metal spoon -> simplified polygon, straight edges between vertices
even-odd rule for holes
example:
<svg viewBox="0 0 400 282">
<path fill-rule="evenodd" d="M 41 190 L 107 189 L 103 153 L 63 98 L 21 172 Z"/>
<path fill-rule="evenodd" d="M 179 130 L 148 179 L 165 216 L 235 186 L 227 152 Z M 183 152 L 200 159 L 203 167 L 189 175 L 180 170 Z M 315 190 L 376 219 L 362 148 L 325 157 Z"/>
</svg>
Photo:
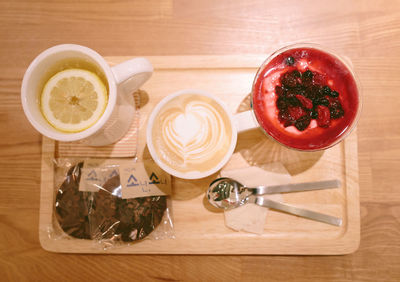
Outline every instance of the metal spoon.
<svg viewBox="0 0 400 282">
<path fill-rule="evenodd" d="M 337 187 L 341 183 L 336 180 L 327 182 L 319 182 L 319 189 L 315 183 L 311 184 L 309 183 L 293 184 L 274 186 L 263 186 L 255 188 L 249 188 L 234 180 L 229 178 L 220 178 L 215 180 L 211 183 L 207 192 L 208 201 L 215 207 L 225 209 L 232 209 L 248 203 L 253 203 L 262 206 L 278 210 L 310 219 L 338 226 L 342 225 L 342 219 L 324 214 L 296 207 L 256 196 L 263 194 L 270 194 L 282 192 L 305 191 Z M 308 188 L 307 185 L 311 185 Z"/>
<path fill-rule="evenodd" d="M 254 188 L 247 187 L 236 181 L 230 178 L 223 177 L 215 180 L 209 185 L 211 186 L 218 187 L 223 189 L 223 193 L 217 196 L 218 197 L 228 198 L 230 191 L 227 187 L 231 187 L 239 190 L 239 194 L 248 194 L 259 195 L 280 193 L 289 192 L 295 192 L 317 190 L 328 189 L 340 187 L 341 184 L 339 180 L 335 180 L 321 181 L 290 184 L 277 185 L 263 186 L 254 187 Z"/>
</svg>

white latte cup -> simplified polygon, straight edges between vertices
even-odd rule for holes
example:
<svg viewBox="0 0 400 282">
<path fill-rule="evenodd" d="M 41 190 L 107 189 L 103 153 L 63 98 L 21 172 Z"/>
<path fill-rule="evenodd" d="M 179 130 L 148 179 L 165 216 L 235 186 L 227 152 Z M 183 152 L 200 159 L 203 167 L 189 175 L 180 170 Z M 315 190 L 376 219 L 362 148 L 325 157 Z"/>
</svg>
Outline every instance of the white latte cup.
<svg viewBox="0 0 400 282">
<path fill-rule="evenodd" d="M 31 63 L 25 73 L 22 84 L 21 91 L 21 97 L 24 113 L 34 128 L 42 134 L 52 139 L 60 141 L 79 141 L 82 143 L 94 146 L 101 146 L 110 144 L 115 142 L 124 136 L 129 128 L 134 116 L 135 108 L 132 93 L 145 83 L 152 76 L 153 68 L 150 62 L 144 58 L 135 58 L 124 62 L 112 67 L 110 67 L 103 57 L 93 50 L 83 46 L 72 44 L 65 44 L 52 47 L 39 54 Z M 43 85 L 43 79 L 48 73 L 51 68 L 58 62 L 69 59 L 80 59 L 93 65 L 102 72 L 108 85 L 108 102 L 103 114 L 95 124 L 88 128 L 80 132 L 74 133 L 68 133 L 57 130 L 48 123 L 41 113 L 39 104 L 41 92 Z"/>
<path fill-rule="evenodd" d="M 188 89 L 177 92 L 166 97 L 156 105 L 149 117 L 146 135 L 148 149 L 154 161 L 166 172 L 174 176 L 185 179 L 198 179 L 214 174 L 224 166 L 230 159 L 236 146 L 238 132 L 255 127 L 255 118 L 249 115 L 250 111 L 243 114 L 232 115 L 226 105 L 219 98 L 200 90 Z"/>
</svg>

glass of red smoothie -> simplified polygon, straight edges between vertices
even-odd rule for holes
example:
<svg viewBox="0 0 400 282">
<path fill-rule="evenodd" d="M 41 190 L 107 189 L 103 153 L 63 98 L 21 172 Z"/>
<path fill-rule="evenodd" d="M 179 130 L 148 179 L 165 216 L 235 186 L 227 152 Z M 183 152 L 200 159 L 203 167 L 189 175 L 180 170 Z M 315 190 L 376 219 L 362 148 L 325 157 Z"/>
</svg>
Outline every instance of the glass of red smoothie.
<svg viewBox="0 0 400 282">
<path fill-rule="evenodd" d="M 254 115 L 264 132 L 278 142 L 290 148 L 305 151 L 313 151 L 326 149 L 338 143 L 346 137 L 355 127 L 361 111 L 361 91 L 359 83 L 348 60 L 340 57 L 328 49 L 315 44 L 295 44 L 283 48 L 275 52 L 266 59 L 259 69 L 253 82 L 251 99 Z"/>
</svg>

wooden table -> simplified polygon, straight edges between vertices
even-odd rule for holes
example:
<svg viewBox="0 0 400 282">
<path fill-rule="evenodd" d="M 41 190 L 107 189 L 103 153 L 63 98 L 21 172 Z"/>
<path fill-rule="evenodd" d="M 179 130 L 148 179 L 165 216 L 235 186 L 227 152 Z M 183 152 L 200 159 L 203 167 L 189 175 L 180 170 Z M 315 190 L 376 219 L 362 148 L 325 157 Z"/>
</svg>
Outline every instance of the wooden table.
<svg viewBox="0 0 400 282">
<path fill-rule="evenodd" d="M 363 280 L 370 281 L 400 281 L 400 190 L 398 183 L 400 160 L 400 81 L 398 67 L 400 63 L 400 1 L 278 1 L 209 1 L 181 1 L 165 0 L 78 2 L 62 1 L 2 1 L 0 4 L 0 128 L 2 137 L 0 143 L 0 194 L 0 274 L 3 280 L 25 281 L 70 280 L 90 280 L 116 277 L 120 279 L 155 280 L 226 281 L 245 280 L 305 281 L 316 280 L 345 281 Z M 65 255 L 46 252 L 40 247 L 38 236 L 41 137 L 29 124 L 23 113 L 19 97 L 22 77 L 27 66 L 38 53 L 51 46 L 62 43 L 77 43 L 93 48 L 104 56 L 119 55 L 202 55 L 270 53 L 286 44 L 305 41 L 319 43 L 333 48 L 353 60 L 355 69 L 363 86 L 363 112 L 358 128 L 359 172 L 361 211 L 361 242 L 359 250 L 353 254 L 344 256 L 196 256 L 140 255 L 136 256 L 114 255 Z"/>
</svg>

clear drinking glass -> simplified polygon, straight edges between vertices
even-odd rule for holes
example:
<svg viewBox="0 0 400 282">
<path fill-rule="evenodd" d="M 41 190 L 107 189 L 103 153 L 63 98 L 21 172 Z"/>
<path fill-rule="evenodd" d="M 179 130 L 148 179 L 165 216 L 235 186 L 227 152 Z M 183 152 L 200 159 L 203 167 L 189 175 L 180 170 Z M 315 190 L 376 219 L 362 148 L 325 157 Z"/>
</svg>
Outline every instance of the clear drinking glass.
<svg viewBox="0 0 400 282">
<path fill-rule="evenodd" d="M 315 151 L 327 149 L 335 145 L 341 141 L 352 132 L 356 125 L 360 116 L 362 105 L 360 82 L 353 70 L 352 63 L 348 58 L 341 56 L 326 48 L 316 44 L 306 43 L 289 45 L 274 52 L 265 60 L 258 70 L 253 82 L 251 96 L 251 106 L 258 123 L 267 136 L 289 148 L 304 151 Z M 276 107 L 277 94 L 275 92 L 275 86 L 280 84 L 280 75 L 295 68 L 299 69 L 301 73 L 307 69 L 325 74 L 328 82 L 331 84 L 333 90 L 338 89 L 341 96 L 339 98 L 345 112 L 342 118 L 331 120 L 331 125 L 327 128 L 321 128 L 316 125 L 316 121 L 312 119 L 309 127 L 303 131 L 299 131 L 293 126 L 284 127 L 278 119 L 279 110 Z M 297 58 L 293 66 L 288 65 L 285 60 L 291 56 Z"/>
</svg>

